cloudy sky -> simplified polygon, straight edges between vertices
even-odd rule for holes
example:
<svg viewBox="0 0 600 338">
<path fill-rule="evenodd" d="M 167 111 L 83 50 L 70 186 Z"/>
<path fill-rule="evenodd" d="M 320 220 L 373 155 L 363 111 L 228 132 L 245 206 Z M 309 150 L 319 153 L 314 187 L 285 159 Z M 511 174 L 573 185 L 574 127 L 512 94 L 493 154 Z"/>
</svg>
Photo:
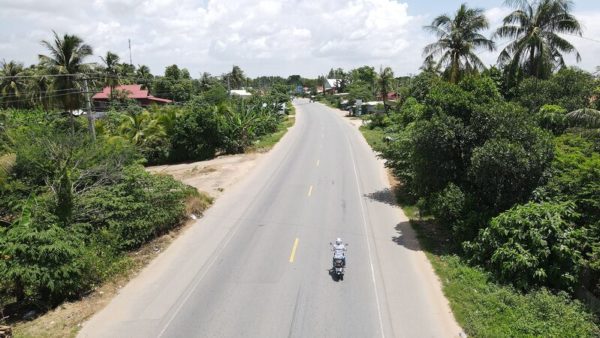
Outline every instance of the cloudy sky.
<svg viewBox="0 0 600 338">
<path fill-rule="evenodd" d="M 44 52 L 39 42 L 44 39 L 52 39 L 51 30 L 78 35 L 94 48 L 93 62 L 109 50 L 117 53 L 125 61 L 129 59 L 127 39 L 131 39 L 133 64 L 147 64 L 155 74 L 161 74 L 166 66 L 174 63 L 187 68 L 195 78 L 203 71 L 220 74 L 230 70 L 233 64 L 238 65 L 250 76 L 299 74 L 309 77 L 325 73 L 332 67 L 352 68 L 363 65 L 391 66 L 398 75 L 416 73 L 422 61 L 421 52 L 424 45 L 433 41 L 434 37 L 422 30 L 438 14 L 454 12 L 463 1 L 438 0 L 434 1 L 414 0 L 151 0 L 0 0 L 0 59 L 16 60 L 29 64 L 37 62 L 37 55 Z M 578 49 L 582 57 L 581 68 L 592 71 L 600 64 L 600 0 L 576 0 L 574 13 L 584 26 L 584 38 L 566 36 Z M 492 27 L 497 27 L 509 9 L 502 6 L 502 0 L 474 0 L 466 2 L 471 6 L 484 8 Z M 498 54 L 481 52 L 480 56 L 486 64 L 493 64 Z"/>
</svg>

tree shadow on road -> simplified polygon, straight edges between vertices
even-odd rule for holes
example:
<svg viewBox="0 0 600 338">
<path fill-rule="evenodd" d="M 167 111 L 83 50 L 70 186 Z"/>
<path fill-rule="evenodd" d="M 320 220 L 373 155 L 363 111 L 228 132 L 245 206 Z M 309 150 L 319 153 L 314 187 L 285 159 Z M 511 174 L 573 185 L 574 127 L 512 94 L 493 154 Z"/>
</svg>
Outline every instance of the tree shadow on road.
<svg viewBox="0 0 600 338">
<path fill-rule="evenodd" d="M 397 235 L 392 237 L 392 241 L 399 245 L 400 245 L 410 250 L 417 251 L 422 251 L 420 244 L 415 232 L 412 227 L 410 221 L 399 222 L 395 227 L 396 232 L 397 230 Z"/>
<path fill-rule="evenodd" d="M 385 189 L 363 195 L 363 196 L 373 200 L 379 202 L 398 207 L 397 201 L 396 203 L 396 198 L 392 190 L 388 188 L 385 188 Z"/>
</svg>

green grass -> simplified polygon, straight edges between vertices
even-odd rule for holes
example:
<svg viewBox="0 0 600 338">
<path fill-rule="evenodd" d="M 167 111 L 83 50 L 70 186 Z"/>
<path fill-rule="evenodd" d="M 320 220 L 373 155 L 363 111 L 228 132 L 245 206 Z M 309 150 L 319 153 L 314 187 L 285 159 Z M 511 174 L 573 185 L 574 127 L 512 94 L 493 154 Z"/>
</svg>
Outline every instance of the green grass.
<svg viewBox="0 0 600 338">
<path fill-rule="evenodd" d="M 277 131 L 271 134 L 265 135 L 260 138 L 253 146 L 248 149 L 248 152 L 254 152 L 252 151 L 261 152 L 267 151 L 270 149 L 282 138 L 290 127 L 294 125 L 295 121 L 295 116 L 291 113 L 279 126 Z M 293 110 L 293 111 L 295 115 L 295 110 Z"/>
<path fill-rule="evenodd" d="M 544 289 L 521 293 L 509 286 L 499 284 L 494 282 L 493 276 L 481 269 L 469 265 L 457 254 L 449 233 L 430 221 L 412 221 L 411 222 L 418 235 L 421 244 L 443 285 L 443 291 L 448 299 L 456 319 L 470 337 L 600 337 L 600 330 L 595 318 L 579 301 L 571 300 L 567 294 L 554 294 Z"/>
<path fill-rule="evenodd" d="M 380 151 L 385 145 L 383 138 L 385 134 L 383 129 L 379 128 L 370 129 L 366 126 L 361 126 L 359 129 L 373 150 Z"/>
</svg>

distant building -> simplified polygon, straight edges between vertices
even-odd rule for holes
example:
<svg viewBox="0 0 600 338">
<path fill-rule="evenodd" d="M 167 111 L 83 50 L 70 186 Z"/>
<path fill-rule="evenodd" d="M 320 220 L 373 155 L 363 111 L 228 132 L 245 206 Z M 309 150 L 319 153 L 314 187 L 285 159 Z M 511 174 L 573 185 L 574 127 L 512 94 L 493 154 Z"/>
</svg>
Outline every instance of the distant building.
<svg viewBox="0 0 600 338">
<path fill-rule="evenodd" d="M 136 100 L 140 106 L 145 107 L 154 104 L 162 105 L 163 104 L 172 103 L 172 100 L 155 97 L 149 94 L 148 89 L 141 89 L 142 85 L 136 84 L 131 85 L 122 85 L 114 87 L 115 93 L 114 97 L 120 97 L 124 94 L 129 99 Z M 111 87 L 106 87 L 100 92 L 95 94 L 92 98 L 93 105 L 96 111 L 103 111 L 107 109 L 111 98 Z"/>
<path fill-rule="evenodd" d="M 235 96 L 242 97 L 243 98 L 252 96 L 252 94 L 244 89 L 239 89 L 241 90 L 230 90 L 230 94 L 231 96 Z"/>
<path fill-rule="evenodd" d="M 398 94 L 395 92 L 388 92 L 387 95 L 386 100 L 389 101 L 396 101 L 398 98 Z M 379 100 L 383 100 L 381 93 L 378 93 L 377 98 Z"/>
<path fill-rule="evenodd" d="M 324 84 L 324 88 L 325 92 L 337 92 L 338 89 L 341 82 L 341 80 L 337 79 L 325 79 Z"/>
</svg>

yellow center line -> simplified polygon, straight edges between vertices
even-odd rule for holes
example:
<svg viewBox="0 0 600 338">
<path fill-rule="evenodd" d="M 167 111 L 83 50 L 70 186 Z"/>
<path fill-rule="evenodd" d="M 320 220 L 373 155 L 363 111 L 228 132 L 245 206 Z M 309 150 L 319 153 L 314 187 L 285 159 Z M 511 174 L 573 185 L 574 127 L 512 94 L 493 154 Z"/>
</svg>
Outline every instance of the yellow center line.
<svg viewBox="0 0 600 338">
<path fill-rule="evenodd" d="M 318 167 L 320 163 L 320 160 L 317 160 L 316 165 Z"/>
<path fill-rule="evenodd" d="M 299 240 L 299 238 L 295 238 L 295 240 L 292 249 L 291 254 L 289 260 L 290 263 L 293 263 L 295 256 L 295 255 Z"/>
<path fill-rule="evenodd" d="M 313 188 L 312 184 L 309 188 L 309 190 L 307 196 L 310 197 L 312 193 Z"/>
</svg>

